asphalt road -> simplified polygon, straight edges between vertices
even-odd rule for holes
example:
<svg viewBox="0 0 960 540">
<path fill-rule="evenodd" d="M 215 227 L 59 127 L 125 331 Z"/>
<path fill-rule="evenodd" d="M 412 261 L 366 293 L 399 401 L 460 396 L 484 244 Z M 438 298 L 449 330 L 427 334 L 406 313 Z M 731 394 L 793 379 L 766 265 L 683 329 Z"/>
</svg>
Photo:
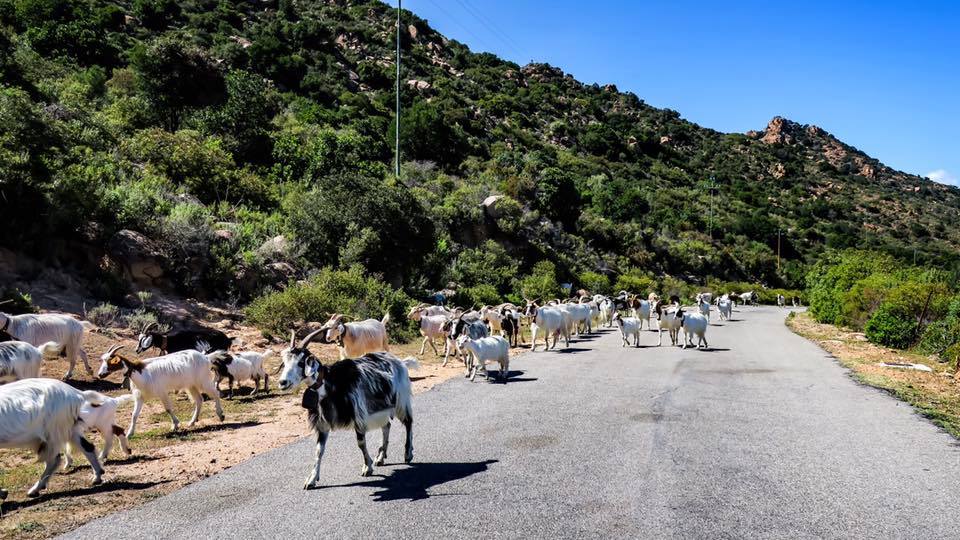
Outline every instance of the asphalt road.
<svg viewBox="0 0 960 540">
<path fill-rule="evenodd" d="M 621 348 L 619 336 L 612 332 L 574 343 L 568 351 L 529 354 L 516 358 L 508 385 L 453 380 L 415 398 L 415 463 L 401 465 L 403 429 L 395 424 L 388 463 L 369 478 L 359 477 L 361 461 L 352 432 L 332 434 L 321 472 L 322 490 L 301 490 L 312 463 L 313 441 L 296 442 L 133 510 L 95 521 L 68 536 L 75 538 L 316 538 L 612 538 L 960 538 L 960 455 L 956 441 L 885 393 L 856 384 L 822 349 L 792 334 L 782 325 L 785 311 L 774 308 L 745 308 L 730 322 L 709 327 L 710 352 L 656 346 L 656 333 L 643 333 L 640 348 Z M 373 452 L 379 445 L 379 433 L 371 433 L 367 441 Z"/>
</svg>

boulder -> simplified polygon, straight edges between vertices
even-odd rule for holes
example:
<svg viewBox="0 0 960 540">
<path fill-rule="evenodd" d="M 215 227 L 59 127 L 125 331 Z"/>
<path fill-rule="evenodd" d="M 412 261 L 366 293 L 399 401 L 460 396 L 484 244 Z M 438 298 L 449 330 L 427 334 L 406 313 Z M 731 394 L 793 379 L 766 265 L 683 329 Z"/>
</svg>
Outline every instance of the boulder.
<svg viewBox="0 0 960 540">
<path fill-rule="evenodd" d="M 165 274 L 163 268 L 164 258 L 162 253 L 149 238 L 137 232 L 130 230 L 121 230 L 114 234 L 109 241 L 107 248 L 111 257 L 121 268 L 126 277 L 135 284 L 147 287 L 161 285 Z"/>
<path fill-rule="evenodd" d="M 278 235 L 266 241 L 256 250 L 261 259 L 269 261 L 280 260 L 285 259 L 290 249 L 289 241 L 282 235 Z"/>
</svg>

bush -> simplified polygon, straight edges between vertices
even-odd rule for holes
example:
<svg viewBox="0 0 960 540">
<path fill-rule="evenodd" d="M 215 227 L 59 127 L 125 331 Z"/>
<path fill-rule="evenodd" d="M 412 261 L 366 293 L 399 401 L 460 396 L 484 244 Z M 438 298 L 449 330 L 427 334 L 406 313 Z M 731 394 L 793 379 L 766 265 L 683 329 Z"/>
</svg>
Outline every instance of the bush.
<svg viewBox="0 0 960 540">
<path fill-rule="evenodd" d="M 477 248 L 465 250 L 458 255 L 450 267 L 449 278 L 462 287 L 475 287 L 481 285 L 488 285 L 495 291 L 499 293 L 507 293 L 516 275 L 518 262 L 507 253 L 503 246 L 493 241 L 489 240 Z"/>
<path fill-rule="evenodd" d="M 112 327 L 117 323 L 120 318 L 120 309 L 116 306 L 108 303 L 104 303 L 98 305 L 86 312 L 86 319 L 99 327 L 108 328 Z"/>
<path fill-rule="evenodd" d="M 503 298 L 494 286 L 484 284 L 463 288 L 457 291 L 457 294 L 453 300 L 453 304 L 465 307 L 480 307 L 486 305 L 496 305 L 502 302 Z"/>
<path fill-rule="evenodd" d="M 154 313 L 146 311 L 145 309 L 141 308 L 123 317 L 123 321 L 127 328 L 134 330 L 138 332 L 140 331 L 148 325 L 158 323 L 158 319 Z M 165 328 L 160 328 L 159 331 L 165 331 Z"/>
<path fill-rule="evenodd" d="M 0 297 L 0 311 L 13 315 L 32 313 L 38 312 L 36 308 L 32 303 L 32 299 L 30 295 L 17 289 L 5 289 Z"/>
<path fill-rule="evenodd" d="M 594 272 L 588 271 L 586 272 L 582 272 L 578 277 L 580 286 L 588 291 L 592 294 L 610 295 L 611 291 L 610 279 L 606 275 Z"/>
<path fill-rule="evenodd" d="M 543 260 L 535 264 L 531 274 L 521 279 L 519 288 L 521 296 L 533 300 L 537 298 L 541 303 L 551 299 L 557 298 L 562 292 L 556 276 L 556 266 L 550 261 Z"/>
<path fill-rule="evenodd" d="M 415 336 L 414 329 L 406 318 L 406 313 L 412 301 L 406 294 L 375 278 L 365 274 L 362 268 L 355 266 L 345 271 L 324 268 L 305 282 L 291 283 L 282 291 L 268 293 L 254 300 L 246 309 L 246 316 L 249 322 L 266 331 L 279 335 L 284 335 L 298 322 L 325 322 L 331 313 L 341 313 L 356 320 L 370 318 L 381 319 L 385 313 L 391 314 L 388 329 L 392 342 L 406 342 Z"/>
<path fill-rule="evenodd" d="M 656 288 L 656 283 L 652 276 L 637 269 L 629 269 L 626 273 L 619 275 L 612 288 L 614 293 L 624 290 L 635 294 L 639 294 L 644 297 Z"/>
<path fill-rule="evenodd" d="M 866 337 L 871 341 L 885 346 L 897 348 L 907 348 L 912 344 L 917 323 L 905 317 L 894 307 L 888 304 L 884 304 L 869 318 L 865 329 Z"/>
</svg>

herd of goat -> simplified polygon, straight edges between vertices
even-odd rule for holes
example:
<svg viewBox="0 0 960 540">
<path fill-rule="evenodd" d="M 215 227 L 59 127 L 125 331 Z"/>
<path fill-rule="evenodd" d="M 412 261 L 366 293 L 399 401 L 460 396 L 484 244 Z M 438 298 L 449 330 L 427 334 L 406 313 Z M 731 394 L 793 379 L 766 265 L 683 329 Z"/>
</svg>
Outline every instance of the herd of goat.
<svg viewBox="0 0 960 540">
<path fill-rule="evenodd" d="M 185 390 L 195 405 L 189 425 L 197 423 L 205 395 L 212 401 L 219 419 L 223 421 L 220 383 L 228 378 L 228 397 L 233 397 L 233 385 L 252 380 L 255 392 L 268 389 L 269 377 L 263 363 L 274 351 L 229 352 L 233 341 L 221 331 L 207 328 L 162 333 L 154 324 L 143 329 L 138 337 L 137 354 L 156 348 L 162 355 L 145 359 L 124 355 L 122 345 L 114 345 L 100 357 L 99 379 L 121 371 L 132 393 L 116 398 L 90 390 L 83 391 L 59 380 L 39 377 L 43 361 L 65 356 L 70 364 L 64 379 L 71 379 L 78 357 L 92 377 L 94 372 L 82 347 L 84 333 L 94 325 L 60 314 L 0 315 L 0 448 L 24 448 L 34 451 L 45 466 L 38 481 L 26 493 L 38 497 L 66 455 L 66 467 L 70 467 L 72 450 L 79 449 L 94 469 L 94 486 L 102 481 L 101 461 L 107 460 L 115 436 L 124 452 L 130 454 L 129 441 L 146 399 L 159 400 L 171 419 L 173 431 L 181 424 L 174 412 L 171 394 Z M 498 379 L 507 381 L 511 348 L 525 342 L 521 325 L 529 325 L 532 352 L 542 337 L 544 349 L 554 349 L 562 337 L 567 347 L 571 338 L 602 325 L 619 328 L 624 346 L 639 346 L 640 331 L 656 318 L 660 339 L 667 332 L 672 345 L 705 347 L 711 307 L 714 303 L 721 319 L 729 319 L 734 304 L 756 304 L 756 293 L 697 296 L 695 309 L 683 308 L 675 295 L 664 301 L 654 293 L 645 298 L 622 291 L 615 298 L 578 291 L 582 295 L 569 300 L 527 300 L 523 307 L 508 303 L 463 311 L 423 303 L 412 308 L 407 317 L 418 324 L 422 337 L 421 356 L 429 343 L 436 356 L 442 355 L 435 341 L 442 342 L 444 367 L 452 355 L 462 361 L 471 382 L 481 370 L 488 379 L 487 364 L 499 364 Z M 408 370 L 417 367 L 413 357 L 402 360 L 389 353 L 388 318 L 350 322 L 341 314 L 333 314 L 327 322 L 297 342 L 295 331 L 281 354 L 278 387 L 282 392 L 306 385 L 302 400 L 317 438 L 315 462 L 304 488 L 315 487 L 329 431 L 352 428 L 364 458 L 361 474 L 367 476 L 386 459 L 391 419 L 398 418 L 406 428 L 405 462 L 413 460 L 411 386 Z M 311 342 L 337 343 L 341 361 L 326 366 L 307 348 Z M 366 432 L 380 428 L 383 441 L 374 461 L 366 450 Z M 126 431 L 116 424 L 117 407 L 126 402 L 135 403 L 131 419 Z M 99 454 L 84 434 L 97 430 L 105 442 Z M 0 503 L 8 494 L 0 488 Z"/>
</svg>

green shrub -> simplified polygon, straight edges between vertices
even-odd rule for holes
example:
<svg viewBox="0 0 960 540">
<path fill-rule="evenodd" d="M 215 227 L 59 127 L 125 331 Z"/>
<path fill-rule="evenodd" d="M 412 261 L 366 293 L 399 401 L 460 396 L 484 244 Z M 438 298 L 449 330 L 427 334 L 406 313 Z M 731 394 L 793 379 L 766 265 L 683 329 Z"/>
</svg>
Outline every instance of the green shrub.
<svg viewBox="0 0 960 540">
<path fill-rule="evenodd" d="M 365 274 L 362 268 L 355 266 L 346 271 L 324 268 L 305 282 L 291 282 L 284 290 L 265 294 L 252 302 L 246 309 L 246 318 L 253 324 L 276 335 L 284 335 L 298 322 L 325 322 L 331 313 L 341 313 L 355 320 L 370 318 L 380 319 L 388 312 L 391 320 L 388 329 L 393 342 L 406 342 L 415 336 L 413 328 L 406 317 L 406 312 L 412 301 L 406 294 L 375 278 Z"/>
<path fill-rule="evenodd" d="M 614 293 L 624 290 L 635 294 L 639 294 L 645 296 L 656 288 L 656 283 L 653 277 L 637 269 L 632 269 L 627 272 L 619 276 L 615 282 L 612 289 Z"/>
<path fill-rule="evenodd" d="M 893 306 L 884 303 L 867 321 L 865 331 L 866 337 L 871 341 L 885 346 L 897 348 L 908 348 L 913 342 L 915 329 L 917 325 L 915 321 L 906 317 Z"/>
<path fill-rule="evenodd" d="M 588 271 L 586 272 L 582 272 L 578 277 L 580 286 L 588 291 L 592 294 L 597 294 L 608 295 L 612 293 L 610 279 L 606 275 L 595 272 Z"/>
<path fill-rule="evenodd" d="M 98 305 L 86 312 L 86 319 L 99 327 L 108 328 L 112 327 L 120 320 L 120 309 L 116 306 L 108 303 L 104 303 Z"/>
<path fill-rule="evenodd" d="M 32 304 L 32 299 L 30 295 L 19 290 L 20 289 L 7 288 L 0 296 L 0 311 L 13 315 L 32 313 L 37 312 L 37 308 Z"/>
<path fill-rule="evenodd" d="M 539 300 L 541 303 L 551 299 L 557 298 L 562 292 L 556 276 L 556 265 L 550 261 L 544 260 L 535 264 L 531 274 L 521 279 L 519 285 L 520 292 L 521 296 L 533 300 Z"/>
<path fill-rule="evenodd" d="M 516 276 L 519 263 L 508 254 L 503 246 L 493 241 L 489 240 L 477 248 L 464 250 L 454 260 L 450 267 L 449 274 L 449 280 L 453 281 L 462 287 L 474 287 L 480 285 L 489 285 L 496 291 L 503 293 L 508 292 L 511 285 Z"/>
<path fill-rule="evenodd" d="M 486 305 L 496 305 L 502 302 L 503 298 L 496 288 L 490 285 L 481 284 L 473 287 L 467 287 L 459 289 L 453 301 L 454 305 L 466 307 L 480 307 Z"/>
<path fill-rule="evenodd" d="M 144 309 L 145 308 L 141 308 L 123 317 L 123 321 L 126 327 L 139 332 L 148 325 L 158 323 L 158 320 L 155 314 Z M 160 331 L 165 331 L 165 329 L 161 327 Z"/>
</svg>

